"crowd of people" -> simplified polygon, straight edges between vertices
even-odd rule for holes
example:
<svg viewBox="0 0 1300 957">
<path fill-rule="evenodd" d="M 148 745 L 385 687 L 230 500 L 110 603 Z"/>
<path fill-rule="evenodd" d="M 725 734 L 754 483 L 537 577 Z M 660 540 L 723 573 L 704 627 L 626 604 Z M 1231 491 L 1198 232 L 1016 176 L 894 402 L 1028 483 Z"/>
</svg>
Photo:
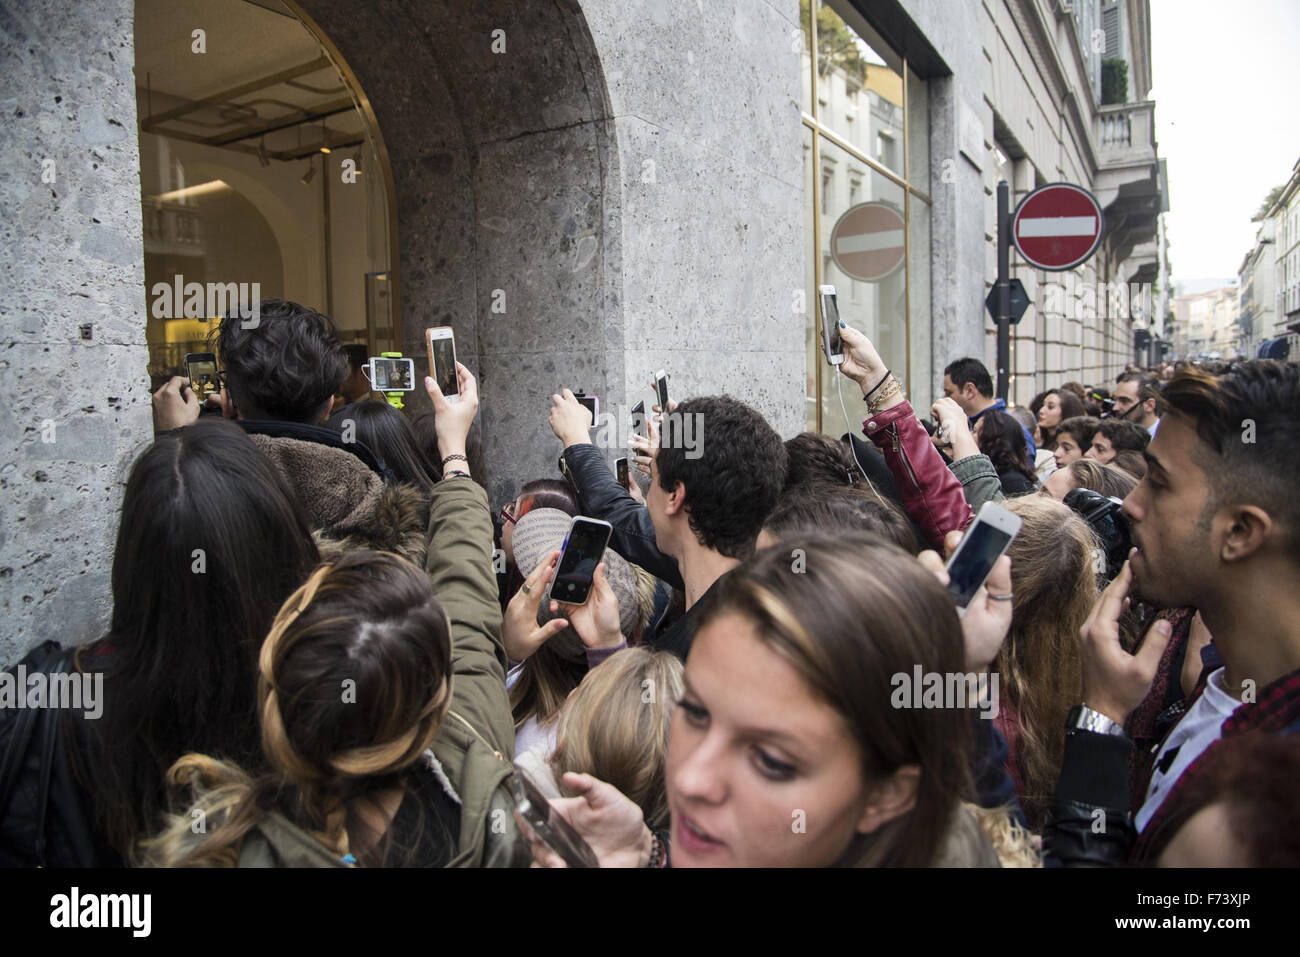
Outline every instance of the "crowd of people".
<svg viewBox="0 0 1300 957">
<path fill-rule="evenodd" d="M 0 710 L 0 864 L 77 866 L 563 866 L 580 862 L 556 833 L 584 846 L 601 866 L 1263 866 L 1300 864 L 1300 502 L 1300 367 L 1271 360 L 1125 371 L 1111 387 L 1067 382 L 1018 409 L 998 398 L 979 359 L 952 361 L 934 406 L 916 411 L 866 335 L 841 321 L 845 375 L 863 395 L 861 434 L 782 437 L 741 397 L 704 395 L 653 408 L 626 453 L 635 467 L 622 484 L 593 438 L 591 411 L 564 389 L 537 412 L 560 446 L 559 471 L 526 480 L 511 501 L 489 504 L 474 374 L 461 364 L 454 401 L 426 379 L 432 411 L 414 416 L 370 395 L 327 317 L 290 301 L 266 300 L 256 327 L 224 319 L 213 343 L 224 372 L 209 415 L 179 375 L 154 394 L 155 439 L 130 468 L 113 559 L 111 616 L 101 634 L 37 646 L 19 663 L 28 673 L 103 674 L 103 719 L 66 709 L 26 733 L 19 712 Z M 1021 528 L 962 614 L 953 603 L 945 561 L 986 502 L 1013 512 Z M 609 543 L 582 605 L 554 601 L 548 590 L 576 516 L 609 523 Z M 549 826 L 522 814 L 518 784 L 525 777 L 548 807 Z M 939 676 L 940 695 L 898 692 L 914 676 Z M 704 423 L 698 446 L 683 435 L 692 420 Z"/>
</svg>

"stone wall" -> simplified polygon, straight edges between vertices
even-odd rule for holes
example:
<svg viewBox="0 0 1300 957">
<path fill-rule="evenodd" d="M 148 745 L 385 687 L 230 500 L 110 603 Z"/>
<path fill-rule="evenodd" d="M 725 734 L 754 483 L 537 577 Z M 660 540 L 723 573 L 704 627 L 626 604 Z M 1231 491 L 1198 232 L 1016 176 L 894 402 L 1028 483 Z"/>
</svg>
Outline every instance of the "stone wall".
<svg viewBox="0 0 1300 957">
<path fill-rule="evenodd" d="M 7 173 L 0 180 L 0 225 L 5 253 L 0 263 L 0 660 L 7 663 L 42 638 L 76 644 L 98 635 L 106 627 L 113 540 L 127 466 L 151 436 L 147 365 L 131 0 L 97 0 L 92 4 L 71 4 L 58 0 L 32 0 L 0 9 L 0 147 Z"/>
</svg>

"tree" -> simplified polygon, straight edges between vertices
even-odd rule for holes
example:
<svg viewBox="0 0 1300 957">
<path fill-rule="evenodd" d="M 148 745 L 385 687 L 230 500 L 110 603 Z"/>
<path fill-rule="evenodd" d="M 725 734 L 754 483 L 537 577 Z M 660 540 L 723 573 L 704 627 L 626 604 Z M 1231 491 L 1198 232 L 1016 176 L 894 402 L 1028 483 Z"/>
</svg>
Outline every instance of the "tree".
<svg viewBox="0 0 1300 957">
<path fill-rule="evenodd" d="M 823 4 L 819 4 L 817 14 L 818 75 L 824 77 L 837 68 L 861 86 L 865 85 L 868 61 L 861 55 L 856 37 L 835 11 Z M 809 0 L 800 0 L 801 14 L 801 23 L 808 24 Z M 804 29 L 805 49 L 808 42 L 808 30 Z"/>
<path fill-rule="evenodd" d="M 1128 74 L 1128 64 L 1123 58 L 1102 59 L 1102 82 L 1101 105 L 1122 104 L 1127 102 Z"/>
<path fill-rule="evenodd" d="M 1273 188 L 1266 196 L 1258 210 L 1251 218 L 1251 222 L 1258 222 L 1266 218 L 1269 209 L 1276 203 L 1284 189 L 1286 184 L 1284 183 Z"/>
</svg>

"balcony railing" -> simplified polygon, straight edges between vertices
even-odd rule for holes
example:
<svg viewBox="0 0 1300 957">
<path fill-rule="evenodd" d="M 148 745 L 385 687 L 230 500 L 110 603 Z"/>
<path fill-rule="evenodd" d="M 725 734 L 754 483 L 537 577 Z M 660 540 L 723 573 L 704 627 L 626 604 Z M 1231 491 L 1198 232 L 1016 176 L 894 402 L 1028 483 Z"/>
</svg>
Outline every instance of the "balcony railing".
<svg viewBox="0 0 1300 957">
<path fill-rule="evenodd" d="M 1102 163 L 1118 161 L 1127 162 L 1155 158 L 1154 113 L 1154 101 L 1145 101 L 1134 104 L 1116 104 L 1099 107 L 1096 128 L 1096 142 Z"/>
</svg>

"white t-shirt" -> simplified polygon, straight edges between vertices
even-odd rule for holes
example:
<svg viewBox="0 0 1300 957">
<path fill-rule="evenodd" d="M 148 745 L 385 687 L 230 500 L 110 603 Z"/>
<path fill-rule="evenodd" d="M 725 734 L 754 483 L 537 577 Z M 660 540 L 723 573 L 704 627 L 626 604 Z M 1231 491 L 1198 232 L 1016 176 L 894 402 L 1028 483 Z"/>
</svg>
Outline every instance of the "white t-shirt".
<svg viewBox="0 0 1300 957">
<path fill-rule="evenodd" d="M 1144 830 L 1182 774 L 1204 751 L 1220 738 L 1222 725 L 1241 703 L 1223 688 L 1224 668 L 1219 668 L 1208 677 L 1206 687 L 1202 694 L 1172 730 L 1158 754 L 1144 803 L 1138 811 L 1136 822 L 1139 831 Z"/>
</svg>

